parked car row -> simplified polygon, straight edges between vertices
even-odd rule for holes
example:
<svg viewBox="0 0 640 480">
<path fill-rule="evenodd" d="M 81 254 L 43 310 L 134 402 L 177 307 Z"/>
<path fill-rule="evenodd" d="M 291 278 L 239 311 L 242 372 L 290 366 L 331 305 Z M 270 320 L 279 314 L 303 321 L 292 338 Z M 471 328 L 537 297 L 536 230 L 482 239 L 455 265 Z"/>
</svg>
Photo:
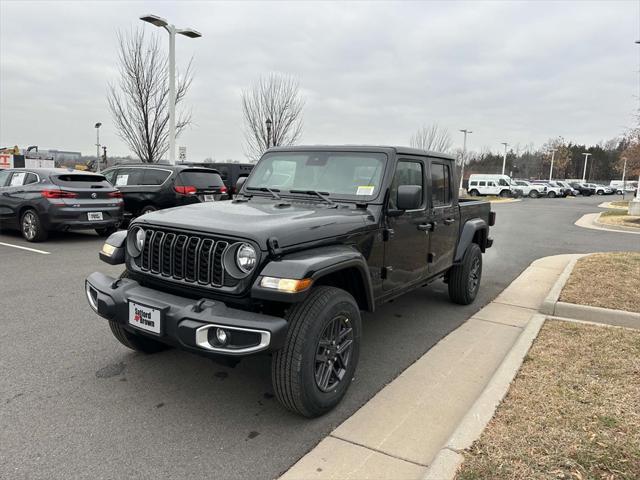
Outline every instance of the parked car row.
<svg viewBox="0 0 640 480">
<path fill-rule="evenodd" d="M 218 171 L 214 169 L 188 165 L 148 164 L 127 164 L 106 169 L 101 174 L 69 169 L 8 169 L 0 171 L 0 226 L 19 230 L 28 242 L 45 241 L 50 231 L 61 230 L 94 230 L 100 235 L 106 236 L 131 219 L 157 210 L 195 203 L 225 200 L 230 198 L 229 189 L 224 183 Z"/>
</svg>

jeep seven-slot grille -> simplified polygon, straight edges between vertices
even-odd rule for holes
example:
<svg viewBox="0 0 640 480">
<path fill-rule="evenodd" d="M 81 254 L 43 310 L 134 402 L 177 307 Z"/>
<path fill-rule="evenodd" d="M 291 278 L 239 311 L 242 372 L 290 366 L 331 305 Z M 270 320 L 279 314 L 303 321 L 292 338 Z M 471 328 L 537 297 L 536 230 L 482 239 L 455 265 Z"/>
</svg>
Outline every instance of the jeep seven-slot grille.
<svg viewBox="0 0 640 480">
<path fill-rule="evenodd" d="M 145 242 L 142 254 L 134 260 L 136 265 L 145 273 L 160 277 L 204 286 L 221 287 L 225 284 L 225 275 L 223 263 L 223 254 L 230 245 L 228 241 L 197 236 L 148 229 L 145 233 Z"/>
</svg>

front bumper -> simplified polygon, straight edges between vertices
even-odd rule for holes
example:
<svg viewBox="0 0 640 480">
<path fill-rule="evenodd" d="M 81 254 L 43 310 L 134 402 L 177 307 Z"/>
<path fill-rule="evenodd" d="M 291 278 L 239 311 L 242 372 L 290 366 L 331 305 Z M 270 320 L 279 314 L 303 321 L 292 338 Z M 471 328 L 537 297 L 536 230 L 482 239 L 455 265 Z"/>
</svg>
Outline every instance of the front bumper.
<svg viewBox="0 0 640 480">
<path fill-rule="evenodd" d="M 95 271 L 87 278 L 85 291 L 91 307 L 102 317 L 121 324 L 131 331 L 169 345 L 206 356 L 244 356 L 263 351 L 274 351 L 283 347 L 288 327 L 288 323 L 282 318 L 227 307 L 224 303 L 208 299 L 195 300 L 170 294 L 142 286 L 134 280 L 125 278 L 117 279 Z M 157 335 L 129 325 L 129 301 L 161 311 L 161 332 Z M 229 343 L 225 345 L 217 344 L 213 336 L 218 329 L 222 329 L 229 334 Z"/>
</svg>

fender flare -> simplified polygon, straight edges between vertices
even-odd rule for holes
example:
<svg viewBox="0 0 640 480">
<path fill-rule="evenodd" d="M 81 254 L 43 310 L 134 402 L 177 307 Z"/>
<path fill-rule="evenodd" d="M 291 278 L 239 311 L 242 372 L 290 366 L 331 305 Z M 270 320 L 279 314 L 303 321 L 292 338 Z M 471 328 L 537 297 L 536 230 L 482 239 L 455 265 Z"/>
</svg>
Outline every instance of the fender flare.
<svg viewBox="0 0 640 480">
<path fill-rule="evenodd" d="M 488 226 L 485 220 L 479 218 L 475 218 L 467 221 L 463 226 L 454 259 L 454 263 L 460 262 L 462 259 L 466 250 L 473 241 L 476 232 L 481 231 L 485 232 L 484 238 L 485 238 L 480 246 L 483 252 L 486 250 L 486 241 L 488 229 Z"/>
<path fill-rule="evenodd" d="M 297 303 L 304 300 L 309 293 L 310 289 L 297 293 L 291 294 L 263 288 L 260 284 L 261 279 L 266 276 L 280 278 L 300 279 L 309 278 L 313 279 L 314 283 L 327 275 L 349 268 L 355 268 L 359 275 L 362 282 L 364 296 L 362 309 L 368 311 L 374 311 L 374 299 L 372 282 L 367 262 L 361 253 L 352 246 L 346 245 L 334 245 L 330 246 L 318 247 L 285 255 L 278 259 L 271 260 L 264 266 L 254 282 L 251 291 L 252 298 L 289 303 Z"/>
</svg>

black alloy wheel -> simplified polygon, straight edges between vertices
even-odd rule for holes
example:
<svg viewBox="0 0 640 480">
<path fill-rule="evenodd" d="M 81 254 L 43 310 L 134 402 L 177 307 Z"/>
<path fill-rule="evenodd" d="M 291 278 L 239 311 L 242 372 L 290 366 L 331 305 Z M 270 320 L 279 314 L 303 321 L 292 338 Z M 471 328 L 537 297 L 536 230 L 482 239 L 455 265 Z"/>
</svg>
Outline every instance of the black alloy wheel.
<svg viewBox="0 0 640 480">
<path fill-rule="evenodd" d="M 327 324 L 317 344 L 315 362 L 315 381 L 318 388 L 323 392 L 329 392 L 335 389 L 343 379 L 348 369 L 352 353 L 354 338 L 354 333 L 349 319 L 341 313 Z"/>
</svg>

